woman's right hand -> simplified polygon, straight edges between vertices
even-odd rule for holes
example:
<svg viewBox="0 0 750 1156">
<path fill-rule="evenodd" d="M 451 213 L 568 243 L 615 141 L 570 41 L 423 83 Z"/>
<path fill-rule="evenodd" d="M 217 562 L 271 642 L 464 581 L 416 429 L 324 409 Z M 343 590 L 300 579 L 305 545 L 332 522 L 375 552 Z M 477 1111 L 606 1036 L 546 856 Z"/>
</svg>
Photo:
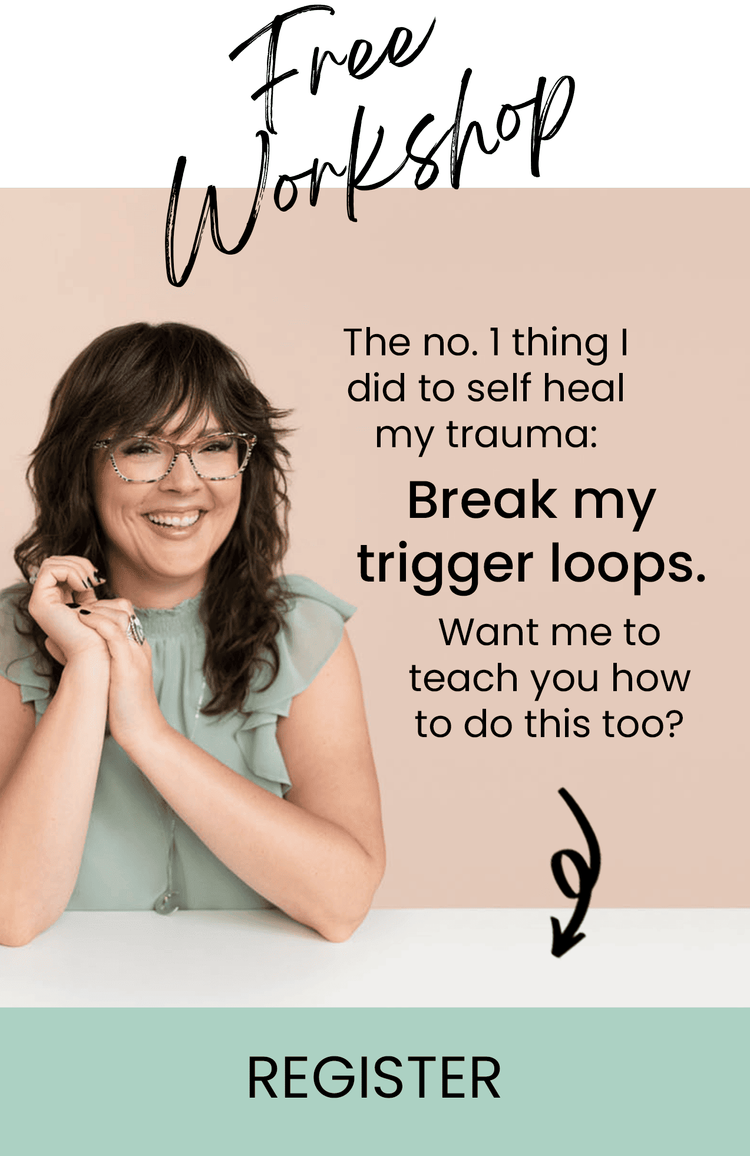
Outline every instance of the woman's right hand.
<svg viewBox="0 0 750 1156">
<path fill-rule="evenodd" d="M 88 603 L 97 602 L 95 588 L 103 584 L 104 579 L 98 575 L 92 563 L 86 558 L 70 555 L 66 556 L 52 556 L 44 560 L 37 574 L 29 604 L 29 612 L 47 636 L 46 646 L 53 658 L 65 665 L 74 657 L 84 653 L 98 655 L 109 664 L 109 653 L 105 641 L 81 622 L 77 609 L 70 605 L 84 606 Z"/>
</svg>

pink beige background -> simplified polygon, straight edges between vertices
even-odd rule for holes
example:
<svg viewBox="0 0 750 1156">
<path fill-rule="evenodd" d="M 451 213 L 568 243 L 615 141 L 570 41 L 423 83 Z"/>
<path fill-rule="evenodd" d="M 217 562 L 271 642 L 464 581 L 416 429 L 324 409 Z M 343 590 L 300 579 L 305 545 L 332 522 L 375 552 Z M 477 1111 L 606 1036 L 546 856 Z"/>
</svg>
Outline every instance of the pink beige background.
<svg viewBox="0 0 750 1156">
<path fill-rule="evenodd" d="M 734 191 L 384 191 L 359 197 L 357 226 L 347 223 L 342 192 L 324 192 L 315 211 L 301 203 L 282 215 L 266 197 L 255 236 L 237 257 L 218 255 L 206 235 L 192 278 L 182 290 L 169 287 L 163 267 L 165 191 L 5 191 L 4 321 L 2 583 L 16 580 L 10 551 L 31 517 L 23 482 L 26 457 L 41 430 L 48 394 L 67 363 L 97 332 L 134 320 L 181 320 L 212 330 L 246 358 L 261 388 L 279 405 L 294 408 L 293 544 L 287 570 L 307 574 L 359 606 L 350 631 L 359 654 L 383 796 L 390 865 L 377 901 L 382 906 L 555 906 L 563 902 L 548 866 L 553 851 L 586 845 L 557 790 L 565 786 L 590 818 L 602 848 L 602 870 L 594 901 L 602 906 L 742 906 L 748 903 L 745 575 L 746 334 L 747 194 Z M 483 584 L 472 598 L 418 597 L 409 583 L 362 584 L 356 554 L 361 542 L 376 550 L 396 550 L 401 539 L 417 550 L 535 551 L 527 583 Z M 408 480 L 429 478 L 439 487 L 528 488 L 533 478 L 555 488 L 556 520 L 408 520 Z M 707 580 L 679 585 L 664 579 L 634 599 L 629 583 L 550 584 L 547 559 L 553 539 L 569 551 L 687 551 Z M 596 425 L 596 449 L 447 449 L 444 428 L 449 419 L 459 424 Z M 518 693 L 410 693 L 408 668 L 492 668 L 500 661 L 519 675 Z M 611 355 L 601 368 L 574 357 L 514 358 L 509 334 L 530 325 L 538 332 L 608 333 Z M 631 533 L 632 518 L 574 521 L 571 496 L 576 485 L 658 491 L 640 534 Z M 539 622 L 538 647 L 443 646 L 439 616 L 484 622 Z M 546 371 L 565 380 L 626 376 L 624 404 L 543 404 L 536 386 Z M 664 715 L 673 708 L 684 713 L 674 738 L 605 739 L 599 734 L 601 714 Z M 614 661 L 631 670 L 691 670 L 686 692 L 611 693 L 608 678 Z M 524 405 L 467 402 L 465 382 L 498 378 L 531 369 L 532 399 Z M 525 738 L 523 714 L 541 708 L 593 720 L 588 739 Z M 409 334 L 413 349 L 406 358 L 349 356 L 345 327 Z M 599 693 L 546 691 L 536 707 L 529 669 L 599 670 Z M 406 373 L 406 402 L 353 404 L 346 385 L 369 370 L 384 378 Z M 549 647 L 549 625 L 555 621 L 611 624 L 614 640 L 606 647 Z M 374 447 L 377 423 L 437 425 L 427 452 Z M 425 358 L 420 350 L 424 332 L 466 333 L 477 356 Z M 515 722 L 508 739 L 468 739 L 461 722 L 484 707 Z M 223 235 L 239 236 L 253 195 L 220 193 Z M 185 191 L 178 216 L 178 264 L 186 259 L 202 195 Z M 452 717 L 454 733 L 442 740 L 416 738 L 414 716 L 418 710 Z M 662 640 L 654 647 L 626 647 L 620 626 L 627 619 L 658 624 Z M 416 383 L 421 373 L 457 384 L 452 403 L 419 402 Z M 490 357 L 491 326 L 500 329 L 503 353 Z M 629 329 L 628 357 L 617 353 L 621 327 Z"/>
</svg>

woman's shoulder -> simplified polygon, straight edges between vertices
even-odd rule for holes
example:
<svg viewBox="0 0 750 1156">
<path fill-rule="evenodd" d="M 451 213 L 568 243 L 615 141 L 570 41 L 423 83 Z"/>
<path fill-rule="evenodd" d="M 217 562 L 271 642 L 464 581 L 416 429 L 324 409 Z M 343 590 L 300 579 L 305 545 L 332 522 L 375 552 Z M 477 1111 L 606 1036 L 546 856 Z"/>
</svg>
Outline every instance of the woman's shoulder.
<svg viewBox="0 0 750 1156">
<path fill-rule="evenodd" d="M 288 575 L 278 581 L 286 600 L 282 629 L 277 637 L 279 652 L 279 672 L 271 687 L 261 693 L 274 699 L 289 700 L 309 685 L 340 644 L 345 624 L 356 608 L 310 579 L 299 575 Z M 256 702 L 255 709 L 259 709 L 261 704 Z"/>
<path fill-rule="evenodd" d="M 23 629 L 24 621 L 20 608 L 21 601 L 30 589 L 26 582 L 20 582 L 0 590 L 0 639 L 4 640 L 6 635 L 10 638 L 19 637 L 17 627 Z"/>
<path fill-rule="evenodd" d="M 22 582 L 0 590 L 0 674 L 21 687 L 23 702 L 45 699 L 49 693 L 48 677 L 40 670 L 40 658 L 35 643 L 27 632 L 27 625 L 20 609 L 21 601 L 28 591 L 27 583 Z"/>
<path fill-rule="evenodd" d="M 337 619 L 345 623 L 355 612 L 355 607 L 324 588 L 311 579 L 300 575 L 289 575 L 279 579 L 279 584 L 286 597 L 287 611 L 284 623 L 294 625 L 297 618 L 311 622 Z"/>
</svg>

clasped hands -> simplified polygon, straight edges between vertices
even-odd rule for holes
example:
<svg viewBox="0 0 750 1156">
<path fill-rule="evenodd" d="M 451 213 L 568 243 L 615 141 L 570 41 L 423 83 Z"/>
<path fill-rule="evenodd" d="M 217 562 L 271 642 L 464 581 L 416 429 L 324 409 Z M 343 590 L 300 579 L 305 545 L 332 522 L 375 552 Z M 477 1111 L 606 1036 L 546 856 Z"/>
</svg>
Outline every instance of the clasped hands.
<svg viewBox="0 0 750 1156">
<path fill-rule="evenodd" d="M 108 680 L 108 722 L 112 737 L 129 753 L 136 741 L 141 744 L 167 726 L 159 707 L 153 685 L 150 647 L 147 641 L 141 645 L 127 634 L 134 606 L 125 598 L 97 599 L 95 590 L 105 582 L 88 559 L 70 555 L 48 557 L 41 565 L 35 580 L 28 610 L 46 634 L 46 647 L 52 657 L 64 666 L 74 663 L 101 663 L 103 683 Z"/>
</svg>

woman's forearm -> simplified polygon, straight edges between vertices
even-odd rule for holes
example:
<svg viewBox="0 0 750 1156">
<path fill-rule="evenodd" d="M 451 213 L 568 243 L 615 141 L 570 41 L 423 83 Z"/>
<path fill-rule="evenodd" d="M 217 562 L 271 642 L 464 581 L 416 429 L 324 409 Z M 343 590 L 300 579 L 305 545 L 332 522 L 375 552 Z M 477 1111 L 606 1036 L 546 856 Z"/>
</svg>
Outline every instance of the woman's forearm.
<svg viewBox="0 0 750 1156">
<path fill-rule="evenodd" d="M 329 940 L 345 940 L 364 918 L 382 874 L 382 864 L 342 827 L 274 795 L 236 773 L 165 725 L 156 736 L 136 742 L 127 753 L 181 818 L 226 866 L 253 888 L 298 921 L 313 927 Z"/>
<path fill-rule="evenodd" d="M 109 664 L 91 656 L 68 662 L 57 690 L 17 764 L 7 776 L 0 794 L 0 944 L 23 945 L 57 919 L 67 904 L 77 879 L 90 816 L 106 723 Z"/>
</svg>

